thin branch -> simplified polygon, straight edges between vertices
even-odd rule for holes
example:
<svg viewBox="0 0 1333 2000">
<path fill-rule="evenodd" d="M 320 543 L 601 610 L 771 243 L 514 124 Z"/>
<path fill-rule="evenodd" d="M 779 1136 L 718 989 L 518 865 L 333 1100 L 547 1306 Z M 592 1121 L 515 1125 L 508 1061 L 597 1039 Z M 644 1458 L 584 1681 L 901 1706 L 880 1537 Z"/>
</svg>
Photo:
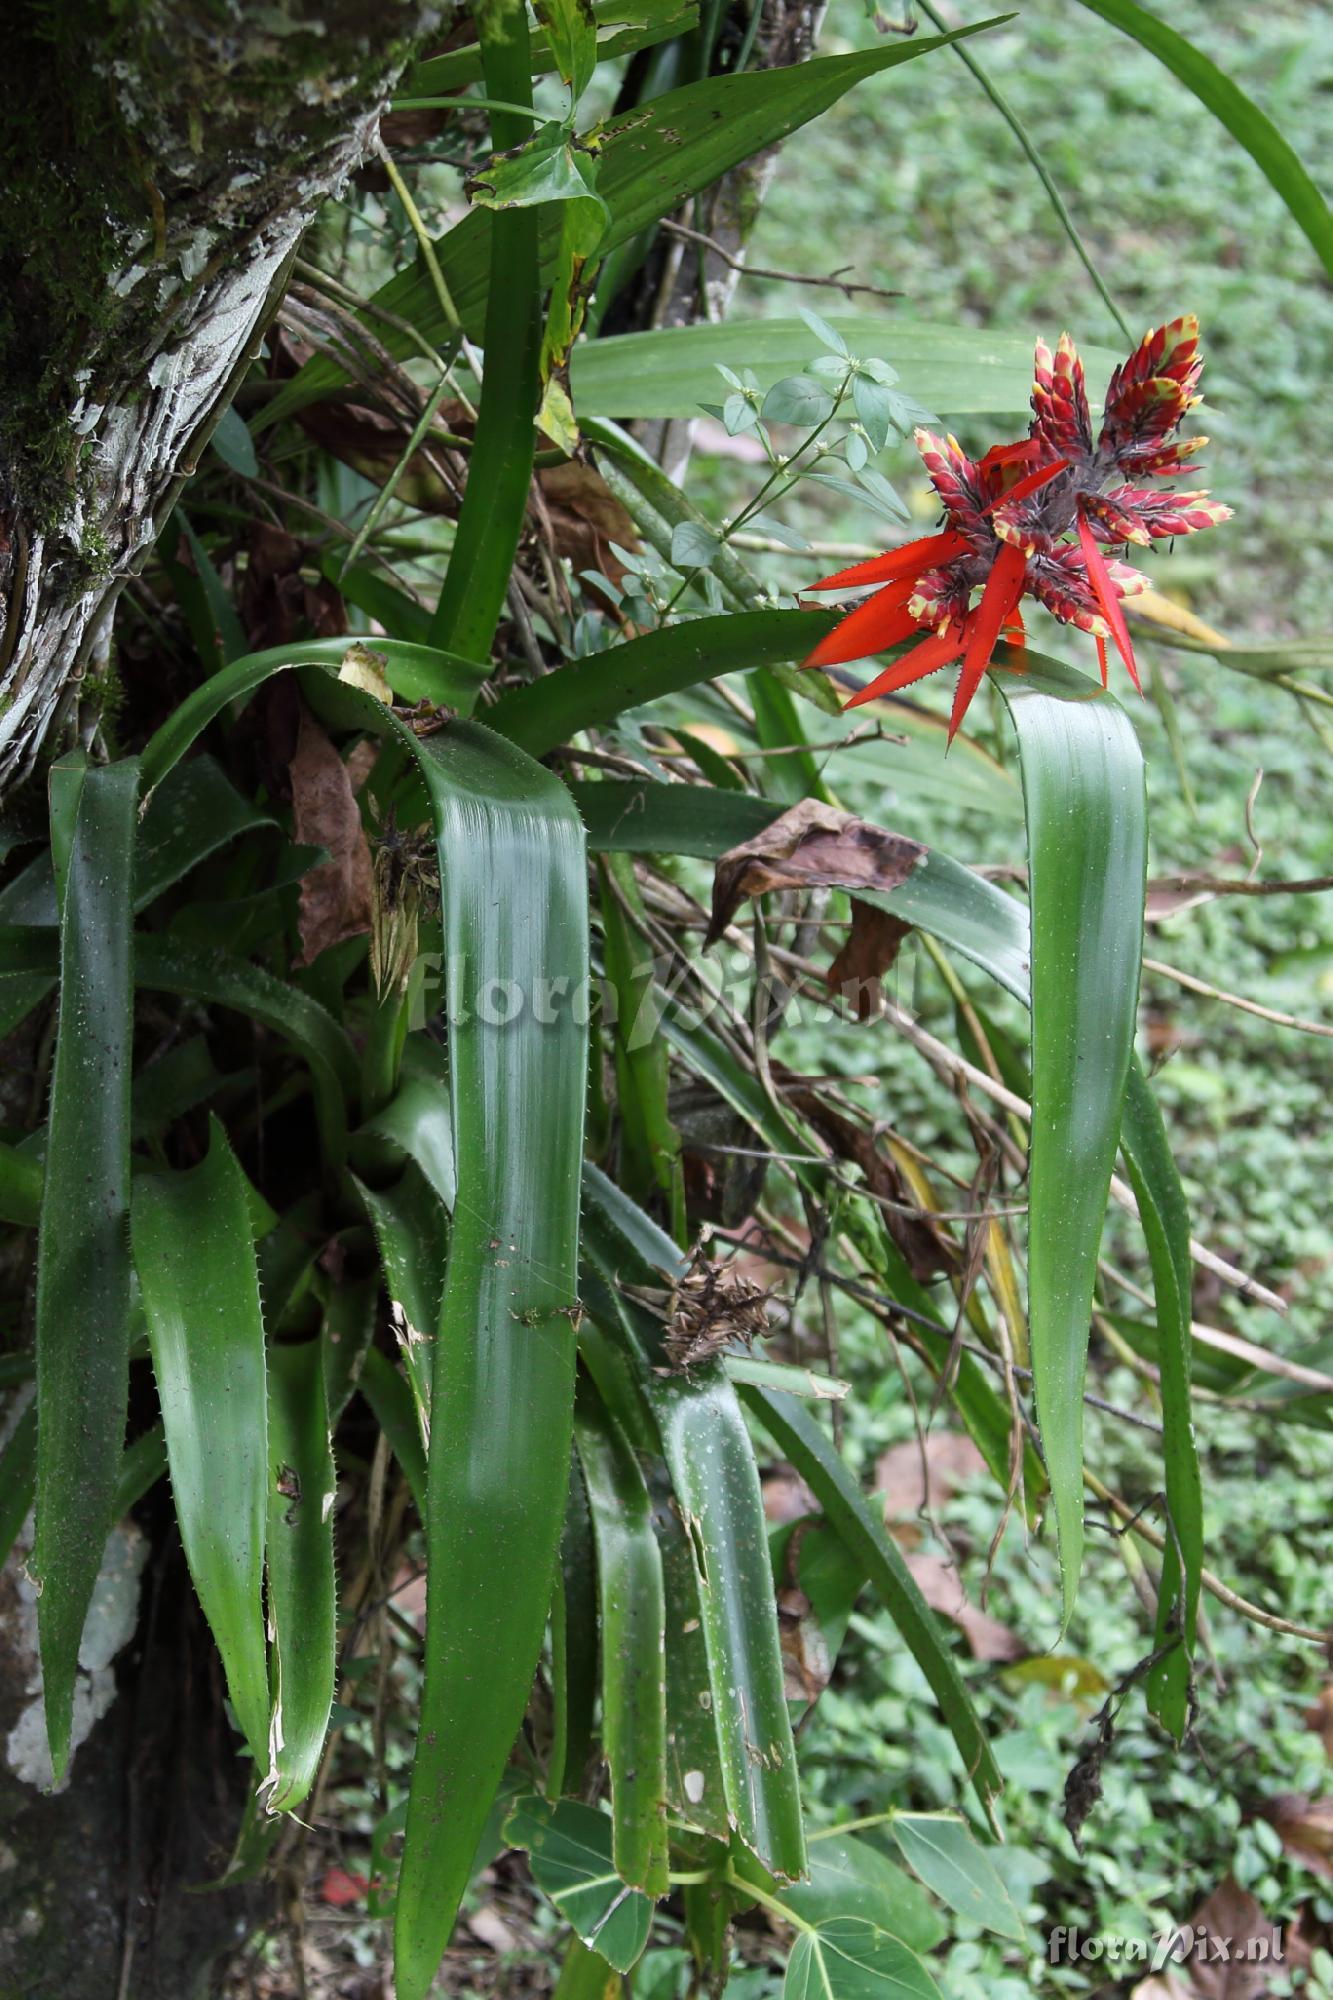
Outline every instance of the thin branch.
<svg viewBox="0 0 1333 2000">
<path fill-rule="evenodd" d="M 856 293 L 887 299 L 897 299 L 904 296 L 903 292 L 850 281 L 841 276 L 841 270 L 853 268 L 846 266 L 826 277 L 817 277 L 789 271 L 754 266 L 730 252 L 712 237 L 674 221 L 665 219 L 658 225 L 672 235 L 699 245 L 717 256 L 727 267 L 740 275 L 818 288 L 837 289 L 849 299 Z"/>
<path fill-rule="evenodd" d="M 1333 1038 L 1333 1024 L 1321 1023 L 1268 1008 L 1259 1003 L 1215 986 L 1156 959 L 1144 957 L 1143 969 L 1165 976 L 1184 988 L 1202 996 L 1215 999 L 1274 1024 L 1319 1037 Z"/>
<path fill-rule="evenodd" d="M 1200 1572 L 1201 1584 L 1219 1601 L 1246 1618 L 1281 1634 L 1327 1646 L 1333 1643 L 1333 1631 L 1314 1628 L 1286 1621 L 1241 1597 L 1205 1567 Z M 1159 1552 L 1164 1552 L 1167 1545 L 1166 1537 L 1146 1524 L 1126 1502 L 1112 1492 L 1092 1473 L 1085 1468 L 1084 1479 L 1091 1491 L 1123 1521 L 1132 1524 L 1131 1532 Z"/>
<path fill-rule="evenodd" d="M 933 1063 L 956 1074 L 965 1076 L 974 1086 L 1028 1123 L 1032 1115 L 1029 1103 L 933 1037 L 893 1003 L 886 1003 L 885 1016 Z M 1191 1237 L 1190 1248 L 1194 1261 L 1244 1296 L 1285 1315 L 1288 1303 L 1267 1287 Z M 1138 1204 L 1130 1188 L 1119 1176 L 1112 1176 L 1110 1194 L 1124 1210 L 1138 1216 Z"/>
</svg>

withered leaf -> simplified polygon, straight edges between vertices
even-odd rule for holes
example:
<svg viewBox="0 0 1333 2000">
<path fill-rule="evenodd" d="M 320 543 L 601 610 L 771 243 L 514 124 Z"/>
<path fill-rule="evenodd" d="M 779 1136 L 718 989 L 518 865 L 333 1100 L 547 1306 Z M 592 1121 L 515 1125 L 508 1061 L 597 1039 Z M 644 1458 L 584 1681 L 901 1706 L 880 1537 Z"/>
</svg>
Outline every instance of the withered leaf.
<svg viewBox="0 0 1333 2000">
<path fill-rule="evenodd" d="M 807 799 L 792 807 L 759 835 L 722 855 L 716 866 L 711 918 L 705 948 L 718 940 L 743 899 L 786 888 L 836 887 L 853 892 L 851 933 L 828 971 L 829 987 L 846 989 L 855 981 L 858 1015 L 864 1019 L 876 1008 L 878 978 L 891 965 L 908 925 L 855 899 L 857 889 L 886 893 L 902 884 L 927 851 L 921 844 L 817 800 Z"/>
<path fill-rule="evenodd" d="M 886 1516 L 893 1518 L 917 1515 L 925 1506 L 934 1511 L 946 1503 L 961 1481 L 985 1470 L 985 1462 L 975 1443 L 963 1433 L 933 1429 L 922 1439 L 913 1439 L 890 1447 L 876 1460 L 874 1485 L 882 1495 Z"/>
<path fill-rule="evenodd" d="M 298 843 L 325 847 L 330 859 L 306 873 L 301 882 L 299 903 L 300 963 L 309 965 L 328 947 L 370 929 L 372 896 L 372 865 L 349 771 L 329 737 L 304 707 L 290 767 L 294 838 Z"/>
<path fill-rule="evenodd" d="M 851 904 L 852 920 L 848 937 L 830 965 L 826 977 L 830 992 L 843 994 L 853 1003 L 859 1021 L 871 1020 L 879 1012 L 881 996 L 880 979 L 895 961 L 900 945 L 912 927 L 891 914 L 854 899 Z"/>
<path fill-rule="evenodd" d="M 615 554 L 612 543 L 634 551 L 639 545 L 639 535 L 633 520 L 594 466 L 575 461 L 542 469 L 536 478 L 548 515 L 554 548 L 559 556 L 568 560 L 577 578 L 586 570 L 597 571 L 618 587 L 627 575 L 623 564 Z"/>
<path fill-rule="evenodd" d="M 1305 1793 L 1281 1794 L 1264 1805 L 1262 1811 L 1279 1835 L 1288 1854 L 1316 1873 L 1333 1880 L 1333 1798 L 1309 1798 Z"/>
<path fill-rule="evenodd" d="M 957 1251 L 948 1234 L 911 1200 L 907 1182 L 893 1159 L 879 1150 L 872 1132 L 836 1111 L 814 1090 L 793 1091 L 789 1101 L 815 1128 L 838 1158 L 859 1168 L 871 1193 L 880 1199 L 882 1221 L 919 1282 L 928 1282 L 937 1274 L 957 1269 Z"/>
<path fill-rule="evenodd" d="M 1205 2000 L 1258 2000 L 1268 1989 L 1270 1971 L 1280 1944 L 1280 1931 L 1265 1915 L 1257 1900 L 1228 1875 L 1193 1913 L 1189 1926 L 1196 1934 L 1195 1949 L 1187 1962 L 1192 1989 Z M 1266 1956 L 1259 1957 L 1259 1946 L 1267 1944 Z M 1198 1943 L 1198 1933 L 1204 1933 L 1204 1942 Z"/>
<path fill-rule="evenodd" d="M 1029 1649 L 1016 1633 L 971 1603 L 964 1592 L 956 1567 L 944 1558 L 927 1552 L 907 1552 L 904 1559 L 928 1605 L 956 1625 L 963 1634 L 973 1657 L 982 1660 L 1011 1662 L 1024 1657 Z"/>
</svg>

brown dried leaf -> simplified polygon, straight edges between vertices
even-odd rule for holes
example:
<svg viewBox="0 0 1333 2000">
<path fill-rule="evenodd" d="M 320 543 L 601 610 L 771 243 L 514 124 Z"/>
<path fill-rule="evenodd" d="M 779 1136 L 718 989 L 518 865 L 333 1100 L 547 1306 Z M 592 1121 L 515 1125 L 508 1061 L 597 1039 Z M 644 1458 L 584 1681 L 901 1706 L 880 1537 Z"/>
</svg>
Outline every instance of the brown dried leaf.
<svg viewBox="0 0 1333 2000">
<path fill-rule="evenodd" d="M 819 1512 L 819 1504 L 800 1476 L 791 1467 L 779 1466 L 767 1470 L 762 1477 L 761 1486 L 765 1517 L 772 1525 L 781 1526 Z"/>
<path fill-rule="evenodd" d="M 250 531 L 248 560 L 240 597 L 240 615 L 251 649 L 259 651 L 287 644 L 310 633 L 318 637 L 338 637 L 347 631 L 346 611 L 338 590 L 321 575 L 312 552 L 295 537 L 273 523 L 259 522 Z"/>
<path fill-rule="evenodd" d="M 801 800 L 755 838 L 723 854 L 716 866 L 711 920 L 705 947 L 719 939 L 743 899 L 776 890 L 825 886 L 886 892 L 902 884 L 927 851 L 922 845 L 816 800 Z"/>
<path fill-rule="evenodd" d="M 902 942 L 912 927 L 891 914 L 854 899 L 851 904 L 852 920 L 848 936 L 826 974 L 829 991 L 842 994 L 862 1022 L 875 1018 L 882 1008 L 880 979 L 895 961 Z"/>
<path fill-rule="evenodd" d="M 1267 1919 L 1256 1899 L 1227 1876 L 1192 1915 L 1191 1928 L 1205 1934 L 1187 1962 L 1192 1987 L 1202 2000 L 1259 2000 L 1268 1988 L 1270 1966 L 1275 1960 L 1275 1948 L 1281 1947 L 1281 1930 Z M 1266 1957 L 1247 1962 L 1250 1953 L 1266 1941 L 1268 1948 Z"/>
<path fill-rule="evenodd" d="M 911 1440 L 889 1448 L 876 1460 L 874 1485 L 882 1495 L 886 1517 L 908 1517 L 918 1514 L 924 1506 L 933 1511 L 944 1505 L 962 1481 L 985 1469 L 985 1462 L 974 1442 L 966 1435 L 945 1430 L 933 1430 L 921 1441 Z"/>
<path fill-rule="evenodd" d="M 1012 1662 L 1025 1656 L 1028 1649 L 1016 1633 L 970 1603 L 965 1594 L 955 1566 L 940 1556 L 922 1552 L 908 1552 L 904 1558 L 928 1605 L 955 1624 L 962 1632 L 974 1657 L 981 1660 Z"/>
<path fill-rule="evenodd" d="M 1262 1807 L 1264 1817 L 1270 1821 L 1288 1853 L 1315 1873 L 1333 1880 L 1333 1798 L 1310 1799 L 1306 1794 L 1282 1794 Z"/>
<path fill-rule="evenodd" d="M 814 1091 L 792 1091 L 789 1101 L 826 1141 L 838 1158 L 859 1168 L 871 1193 L 881 1200 L 880 1214 L 894 1242 L 903 1254 L 915 1279 L 924 1284 L 940 1272 L 953 1271 L 957 1266 L 956 1248 L 945 1231 L 918 1207 L 895 1160 L 880 1151 L 871 1132 L 835 1111 Z"/>
<path fill-rule="evenodd" d="M 1304 1719 L 1308 1727 L 1321 1735 L 1326 1756 L 1333 1760 L 1333 1683 L 1327 1683 L 1315 1703 L 1304 1712 Z"/>
<path fill-rule="evenodd" d="M 611 547 L 612 542 L 631 550 L 639 548 L 639 535 L 632 519 L 593 466 L 576 461 L 540 470 L 537 480 L 549 519 L 553 545 L 558 556 L 569 561 L 576 577 L 590 569 L 598 572 L 619 588 L 627 572 Z"/>
<path fill-rule="evenodd" d="M 295 751 L 290 766 L 295 841 L 325 847 L 330 859 L 303 875 L 299 897 L 300 964 L 308 965 L 333 944 L 370 930 L 372 903 L 372 863 L 349 773 L 331 740 L 309 712 L 302 709 Z"/>
<path fill-rule="evenodd" d="M 828 1685 L 833 1665 L 827 1641 L 809 1598 L 797 1587 L 789 1585 L 778 1590 L 777 1603 L 780 1643 L 783 1662 L 785 1692 L 789 1699 L 799 1699 L 813 1704 Z"/>
</svg>

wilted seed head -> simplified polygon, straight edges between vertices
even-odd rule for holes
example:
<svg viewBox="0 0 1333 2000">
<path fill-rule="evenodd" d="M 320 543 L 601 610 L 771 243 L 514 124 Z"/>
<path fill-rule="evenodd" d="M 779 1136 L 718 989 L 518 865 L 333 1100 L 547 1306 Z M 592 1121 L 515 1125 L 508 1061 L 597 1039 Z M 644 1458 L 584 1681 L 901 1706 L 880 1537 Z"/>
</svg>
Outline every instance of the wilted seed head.
<svg viewBox="0 0 1333 2000">
<path fill-rule="evenodd" d="M 372 906 L 370 966 L 378 998 L 405 991 L 418 951 L 418 918 L 423 905 L 432 908 L 439 891 L 438 866 L 429 827 L 406 831 L 399 828 L 391 807 L 373 841 Z"/>
<path fill-rule="evenodd" d="M 768 1327 L 767 1304 L 772 1292 L 709 1258 L 702 1243 L 695 1248 L 687 1268 L 673 1287 L 662 1348 L 674 1374 L 705 1364 L 738 1341 L 747 1346 Z"/>
</svg>

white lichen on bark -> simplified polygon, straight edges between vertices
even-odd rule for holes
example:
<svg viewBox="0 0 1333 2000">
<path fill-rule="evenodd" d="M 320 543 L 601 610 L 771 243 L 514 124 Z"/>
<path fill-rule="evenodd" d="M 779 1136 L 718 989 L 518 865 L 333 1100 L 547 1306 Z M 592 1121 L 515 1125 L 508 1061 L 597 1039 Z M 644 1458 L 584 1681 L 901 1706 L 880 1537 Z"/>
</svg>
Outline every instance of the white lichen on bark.
<svg viewBox="0 0 1333 2000">
<path fill-rule="evenodd" d="M 254 15 L 240 9 L 229 32 L 184 1 L 162 0 L 159 11 L 168 31 L 175 20 L 195 71 L 216 72 L 216 96 L 195 108 L 153 97 L 152 87 L 122 59 L 107 68 L 150 202 L 140 227 L 128 232 L 107 214 L 106 313 L 88 348 L 56 384 L 57 411 L 44 447 L 47 460 L 71 468 L 60 507 L 36 504 L 13 442 L 0 469 L 0 793 L 26 775 L 106 658 L 116 597 L 145 557 L 257 345 L 298 242 L 323 200 L 336 193 L 373 145 L 391 84 L 412 39 L 436 26 L 442 9 L 418 0 L 329 0 L 324 18 L 294 0 L 290 33 L 302 36 L 307 73 L 294 72 L 284 95 L 272 81 L 291 43 Z M 328 68 L 309 71 L 311 37 L 328 41 Z M 12 394 L 22 385 L 0 381 L 0 393 Z"/>
</svg>

